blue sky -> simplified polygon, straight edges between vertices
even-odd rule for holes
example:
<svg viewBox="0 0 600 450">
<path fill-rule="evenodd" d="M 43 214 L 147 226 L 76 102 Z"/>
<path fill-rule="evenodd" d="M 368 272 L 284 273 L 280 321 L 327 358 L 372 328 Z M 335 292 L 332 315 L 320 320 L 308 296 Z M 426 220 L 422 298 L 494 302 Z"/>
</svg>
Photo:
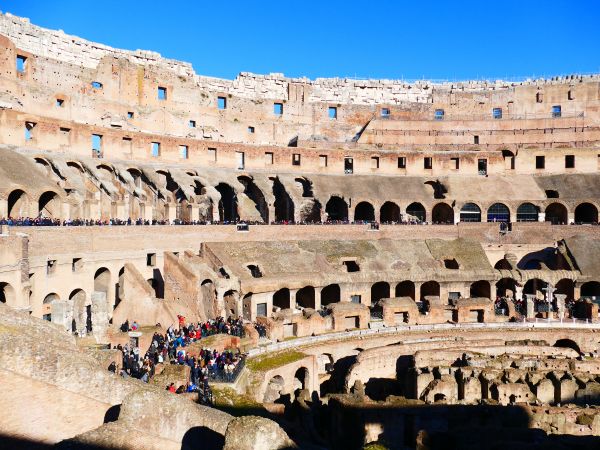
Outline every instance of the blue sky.
<svg viewBox="0 0 600 450">
<path fill-rule="evenodd" d="M 571 0 L 531 1 L 388 1 L 323 0 L 319 1 L 208 1 L 196 0 L 161 2 L 156 1 L 72 0 L 0 0 L 0 10 L 29 18 L 33 23 L 119 48 L 155 50 L 167 57 L 191 62 L 197 73 L 232 79 L 241 71 L 260 73 L 281 72 L 288 76 L 383 78 L 454 80 L 458 79 L 505 78 L 600 72 L 600 2 Z"/>
</svg>

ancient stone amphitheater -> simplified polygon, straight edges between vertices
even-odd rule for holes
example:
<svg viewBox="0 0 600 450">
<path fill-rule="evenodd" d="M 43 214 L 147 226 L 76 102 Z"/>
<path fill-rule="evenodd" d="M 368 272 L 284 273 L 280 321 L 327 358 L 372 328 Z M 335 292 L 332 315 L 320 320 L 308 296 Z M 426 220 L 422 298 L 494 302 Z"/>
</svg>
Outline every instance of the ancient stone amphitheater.
<svg viewBox="0 0 600 450">
<path fill-rule="evenodd" d="M 28 20 L 3 13 L 0 17 L 0 304 L 0 448 L 225 448 L 230 449 L 323 448 L 346 449 L 575 449 L 600 448 L 600 437 L 600 226 L 600 76 L 570 76 L 535 80 L 444 83 L 338 79 L 310 79 L 241 73 L 234 81 L 201 76 L 187 63 L 166 59 L 154 52 L 121 50 L 30 24 Z M 188 366 L 164 363 L 149 384 L 109 372 L 110 362 L 123 360 L 115 344 L 133 342 L 145 353 L 155 333 L 178 324 L 178 314 L 191 323 L 224 317 L 244 320 L 244 337 L 215 336 L 210 346 L 237 349 L 247 355 L 232 378 L 213 381 L 214 405 L 197 405 L 195 396 L 164 391 L 169 382 L 189 382 Z M 119 330 L 126 319 L 141 326 L 133 335 Z"/>
</svg>

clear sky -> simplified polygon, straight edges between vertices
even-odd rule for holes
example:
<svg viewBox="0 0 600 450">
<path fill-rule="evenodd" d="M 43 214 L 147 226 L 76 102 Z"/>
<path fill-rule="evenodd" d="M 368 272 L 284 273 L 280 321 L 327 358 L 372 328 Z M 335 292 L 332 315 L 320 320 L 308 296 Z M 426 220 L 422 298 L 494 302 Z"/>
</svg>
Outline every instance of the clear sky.
<svg viewBox="0 0 600 450">
<path fill-rule="evenodd" d="M 449 80 L 490 78 L 490 79 L 600 72 L 600 0 L 492 1 L 392 1 L 314 0 L 278 1 L 196 0 L 161 2 L 149 0 L 0 0 L 0 10 L 29 18 L 33 23 L 119 48 L 154 50 L 167 57 L 190 62 L 199 74 L 233 79 L 241 71 L 260 73 L 281 72 L 288 76 L 386 78 Z"/>
</svg>

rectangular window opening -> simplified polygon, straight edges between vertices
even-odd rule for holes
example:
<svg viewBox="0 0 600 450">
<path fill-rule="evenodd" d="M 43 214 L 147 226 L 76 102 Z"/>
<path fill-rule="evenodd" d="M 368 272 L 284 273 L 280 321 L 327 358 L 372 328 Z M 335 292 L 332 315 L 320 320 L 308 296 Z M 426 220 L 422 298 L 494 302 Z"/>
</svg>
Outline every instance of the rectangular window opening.
<svg viewBox="0 0 600 450">
<path fill-rule="evenodd" d="M 160 87 L 159 85 L 157 92 L 157 96 L 158 100 L 166 100 L 167 98 L 167 88 L 165 87 Z"/>
<path fill-rule="evenodd" d="M 502 117 L 502 108 L 493 108 L 493 112 L 492 112 L 494 120 L 495 119 L 501 119 Z"/>
<path fill-rule="evenodd" d="M 189 128 L 196 128 L 196 121 L 194 120 L 189 120 L 188 124 Z"/>
<path fill-rule="evenodd" d="M 25 135 L 25 140 L 28 141 L 32 139 L 33 139 L 33 129 L 35 128 L 36 124 L 37 123 L 31 122 L 25 122 L 25 129 L 24 127 Z"/>
<path fill-rule="evenodd" d="M 237 169 L 239 170 L 243 170 L 245 167 L 245 154 L 246 153 L 237 151 L 235 152 L 236 156 L 237 164 Z"/>
<path fill-rule="evenodd" d="M 380 115 L 383 118 L 389 118 L 390 116 L 390 108 L 381 108 Z"/>
<path fill-rule="evenodd" d="M 127 118 L 129 119 L 133 119 L 134 117 L 134 112 L 129 111 L 128 113 L 127 111 Z"/>
<path fill-rule="evenodd" d="M 190 148 L 186 145 L 180 145 L 179 148 L 180 153 L 180 157 L 183 159 L 188 159 L 189 155 L 188 153 L 189 149 Z"/>
<path fill-rule="evenodd" d="M 328 164 L 327 158 L 328 160 L 327 155 L 319 155 L 319 166 L 322 167 L 327 167 L 327 162 Z"/>
<path fill-rule="evenodd" d="M 265 163 L 268 165 L 272 165 L 273 163 L 273 154 L 274 156 L 273 152 L 265 152 Z"/>
<path fill-rule="evenodd" d="M 568 100 L 574 100 L 575 98 L 575 97 L 574 93 L 572 89 L 571 88 L 568 92 Z"/>
<path fill-rule="evenodd" d="M 299 154 L 293 154 L 292 163 L 295 166 L 300 166 L 301 164 L 301 155 Z"/>
<path fill-rule="evenodd" d="M 156 264 L 156 253 L 148 253 L 146 263 L 148 267 L 154 267 Z"/>
<path fill-rule="evenodd" d="M 379 164 L 380 160 L 379 157 L 371 157 L 371 168 L 373 169 L 377 169 L 379 168 Z"/>
<path fill-rule="evenodd" d="M 55 260 L 48 260 L 47 263 L 47 273 L 48 275 L 52 274 L 56 272 L 57 265 L 57 261 Z"/>
<path fill-rule="evenodd" d="M 443 109 L 436 109 L 434 115 L 435 120 L 443 120 L 444 118 L 445 113 Z"/>
<path fill-rule="evenodd" d="M 209 161 L 214 162 L 218 161 L 217 160 L 217 149 L 215 148 L 208 148 L 208 151 Z"/>
<path fill-rule="evenodd" d="M 27 57 L 21 55 L 17 55 L 16 58 L 16 64 L 17 72 L 20 73 L 25 73 L 26 69 L 26 65 Z"/>
<path fill-rule="evenodd" d="M 64 105 L 64 99 L 58 98 L 56 100 L 56 106 L 59 107 L 63 107 Z"/>
<path fill-rule="evenodd" d="M 280 116 L 283 114 L 283 104 L 281 103 L 274 103 L 273 107 L 273 111 L 275 115 Z"/>
<path fill-rule="evenodd" d="M 575 155 L 565 155 L 565 168 L 570 169 L 575 168 Z"/>
<path fill-rule="evenodd" d="M 227 98 L 222 96 L 219 96 L 217 99 L 217 103 L 218 109 L 223 110 L 227 108 Z"/>
<path fill-rule="evenodd" d="M 474 138 L 474 144 L 477 144 L 478 146 L 479 142 L 479 137 L 480 136 L 476 135 L 472 137 Z"/>
<path fill-rule="evenodd" d="M 536 169 L 544 169 L 545 167 L 545 156 L 541 155 L 539 155 L 535 157 L 536 159 L 535 158 Z"/>
<path fill-rule="evenodd" d="M 255 133 L 255 127 L 253 126 L 248 126 L 248 133 L 253 134 Z"/>
<path fill-rule="evenodd" d="M 151 145 L 151 156 L 154 157 L 159 157 L 160 155 L 160 143 L 158 142 L 152 142 Z"/>
<path fill-rule="evenodd" d="M 552 116 L 553 118 L 557 118 L 561 117 L 561 106 L 559 105 L 556 105 L 552 106 Z"/>
<path fill-rule="evenodd" d="M 82 258 L 73 258 L 72 261 L 72 272 L 77 272 L 83 268 L 83 262 Z"/>
<path fill-rule="evenodd" d="M 452 157 L 451 160 L 453 167 L 455 170 L 459 170 L 460 166 L 460 159 L 457 157 Z"/>
<path fill-rule="evenodd" d="M 424 169 L 428 170 L 432 169 L 432 157 L 425 157 L 424 160 Z"/>
<path fill-rule="evenodd" d="M 103 88 L 103 84 L 97 81 L 93 81 L 91 84 L 91 86 L 95 89 L 101 89 Z"/>
<path fill-rule="evenodd" d="M 398 157 L 398 168 L 403 169 L 407 168 L 406 167 L 406 157 L 402 156 L 403 157 Z"/>
<path fill-rule="evenodd" d="M 328 110 L 328 115 L 330 119 L 337 119 L 337 107 L 329 107 Z"/>
</svg>

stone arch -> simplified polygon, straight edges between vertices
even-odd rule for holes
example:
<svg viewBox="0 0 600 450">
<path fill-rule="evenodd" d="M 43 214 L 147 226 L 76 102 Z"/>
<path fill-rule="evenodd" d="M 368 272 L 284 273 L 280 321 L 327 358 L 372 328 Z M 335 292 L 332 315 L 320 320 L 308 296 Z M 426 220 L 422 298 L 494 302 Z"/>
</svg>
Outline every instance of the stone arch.
<svg viewBox="0 0 600 450">
<path fill-rule="evenodd" d="M 380 300 L 384 298 L 390 298 L 390 284 L 384 281 L 374 283 L 371 287 L 371 304 L 374 305 Z"/>
<path fill-rule="evenodd" d="M 282 309 L 288 309 L 291 307 L 290 300 L 290 292 L 288 288 L 283 288 L 276 291 L 273 295 L 273 306 L 278 307 Z"/>
<path fill-rule="evenodd" d="M 575 223 L 586 224 L 598 224 L 598 210 L 596 206 L 589 202 L 585 202 L 578 205 L 575 209 L 574 216 L 575 214 Z"/>
<path fill-rule="evenodd" d="M 545 298 L 546 295 L 543 289 L 547 287 L 547 282 L 537 278 L 534 278 L 527 281 L 524 286 L 523 290 L 523 294 L 530 294 L 536 296 L 536 298 Z"/>
<path fill-rule="evenodd" d="M 550 222 L 553 224 L 568 224 L 568 211 L 565 205 L 561 203 L 556 202 L 548 205 L 545 210 L 545 221 Z"/>
<path fill-rule="evenodd" d="M 111 274 L 109 269 L 105 267 L 101 267 L 95 272 L 94 279 L 94 291 L 99 292 L 105 292 L 108 300 L 110 288 L 111 282 Z"/>
<path fill-rule="evenodd" d="M 243 297 L 242 302 L 243 319 L 246 320 L 250 321 L 252 317 L 252 300 L 253 294 L 251 291 L 250 293 L 246 293 Z"/>
<path fill-rule="evenodd" d="M 371 222 L 375 220 L 374 208 L 372 204 L 366 201 L 362 201 L 355 206 L 354 215 L 354 221 L 367 221 Z"/>
<path fill-rule="evenodd" d="M 340 302 L 341 298 L 341 292 L 339 284 L 330 284 L 330 285 L 323 287 L 321 291 L 321 304 L 324 306 L 329 304 L 334 303 Z"/>
<path fill-rule="evenodd" d="M 580 297 L 600 297 L 600 282 L 596 281 L 589 281 L 581 285 L 580 292 Z"/>
<path fill-rule="evenodd" d="M 10 284 L 6 282 L 0 282 L 0 303 L 4 303 L 10 305 L 14 305 L 16 301 L 16 296 L 14 288 Z"/>
<path fill-rule="evenodd" d="M 409 204 L 406 209 L 406 213 L 408 216 L 412 216 L 416 218 L 418 221 L 425 222 L 426 220 L 426 212 L 425 208 L 421 203 L 417 202 L 412 202 L 414 203 Z"/>
<path fill-rule="evenodd" d="M 396 285 L 395 290 L 395 297 L 409 297 L 415 300 L 415 283 L 409 280 L 404 281 L 400 282 Z"/>
<path fill-rule="evenodd" d="M 539 214 L 540 208 L 532 203 L 527 202 L 520 205 L 517 210 L 517 222 L 537 222 L 539 219 Z"/>
<path fill-rule="evenodd" d="M 502 203 L 494 203 L 488 208 L 487 213 L 487 222 L 510 222 L 510 212 L 509 207 Z"/>
<path fill-rule="evenodd" d="M 43 320 L 50 321 L 52 320 L 52 303 L 55 301 L 60 301 L 60 297 L 55 293 L 50 293 L 45 296 L 43 301 L 42 308 L 42 316 Z"/>
<path fill-rule="evenodd" d="M 295 182 L 299 183 L 301 185 L 302 191 L 302 197 L 313 197 L 313 195 L 312 182 L 306 178 L 304 177 L 297 177 L 296 179 L 295 177 Z"/>
<path fill-rule="evenodd" d="M 274 375 L 269 381 L 265 390 L 265 393 L 263 397 L 263 403 L 270 403 L 275 402 L 280 399 L 284 392 L 285 388 L 285 382 L 282 376 L 278 375 Z"/>
<path fill-rule="evenodd" d="M 273 194 L 275 197 L 274 205 L 275 213 L 275 221 L 280 222 L 294 222 L 294 214 L 295 206 L 293 201 L 289 194 L 277 176 L 273 180 Z"/>
<path fill-rule="evenodd" d="M 127 171 L 129 173 L 133 180 L 134 184 L 136 188 L 141 188 L 142 186 L 142 173 L 139 169 L 135 168 L 128 168 Z"/>
<path fill-rule="evenodd" d="M 510 262 L 505 258 L 501 259 L 495 263 L 494 268 L 494 269 L 499 270 L 512 270 L 512 266 Z"/>
<path fill-rule="evenodd" d="M 574 299 L 575 282 L 573 280 L 565 278 L 558 281 L 555 285 L 556 290 L 554 294 L 561 294 L 566 295 L 566 301 Z"/>
<path fill-rule="evenodd" d="M 574 350 L 578 353 L 581 354 L 581 350 L 579 345 L 573 340 L 568 338 L 557 339 L 553 346 L 556 347 L 565 348 L 569 348 Z"/>
<path fill-rule="evenodd" d="M 485 298 L 491 298 L 491 290 L 489 281 L 485 280 L 478 280 L 480 281 L 473 282 L 470 287 L 470 298 L 476 298 L 480 297 Z"/>
<path fill-rule="evenodd" d="M 301 367 L 296 370 L 294 377 L 294 391 L 300 389 L 304 390 L 309 388 L 310 384 L 310 373 L 307 367 Z"/>
<path fill-rule="evenodd" d="M 259 213 L 264 223 L 269 223 L 269 214 L 267 202 L 263 193 L 258 187 L 255 183 L 251 177 L 245 175 L 241 176 L 238 176 L 238 180 L 244 187 L 244 194 L 254 202 L 256 209 Z"/>
<path fill-rule="evenodd" d="M 85 172 L 80 162 L 76 161 L 67 161 L 67 166 L 73 168 L 79 172 L 81 174 L 83 174 Z"/>
<path fill-rule="evenodd" d="M 297 291 L 296 296 L 296 304 L 304 308 L 315 308 L 315 288 L 312 286 L 305 286 Z"/>
<path fill-rule="evenodd" d="M 71 331 L 76 332 L 74 331 L 80 332 L 84 330 L 91 332 L 92 328 L 91 306 L 88 302 L 87 295 L 83 289 L 74 289 L 69 296 L 69 300 L 72 304 L 73 315 Z"/>
<path fill-rule="evenodd" d="M 51 218 L 59 218 L 61 215 L 61 203 L 60 198 L 56 192 L 50 191 L 46 191 L 40 195 L 38 202 L 38 215 L 41 216 Z"/>
<path fill-rule="evenodd" d="M 481 222 L 481 209 L 477 204 L 473 203 L 465 203 L 460 211 L 460 222 Z"/>
<path fill-rule="evenodd" d="M 236 318 L 239 314 L 238 309 L 238 302 L 239 294 L 237 290 L 230 289 L 224 292 L 223 297 L 223 301 L 226 313 L 226 318 L 232 317 Z"/>
<path fill-rule="evenodd" d="M 311 198 L 304 201 L 300 207 L 299 213 L 299 217 L 301 222 L 310 223 L 317 223 L 321 221 L 321 204 L 317 199 Z"/>
<path fill-rule="evenodd" d="M 326 212 L 328 217 L 328 221 L 344 221 L 344 222 L 348 220 L 348 205 L 343 199 L 338 196 L 332 196 L 329 200 L 326 205 Z"/>
<path fill-rule="evenodd" d="M 440 296 L 440 286 L 438 282 L 432 280 L 426 282 L 421 285 L 420 292 L 420 300 L 424 301 L 426 296 Z"/>
<path fill-rule="evenodd" d="M 385 223 L 397 223 L 401 221 L 401 216 L 400 207 L 395 203 L 390 201 L 386 201 L 380 208 L 380 222 Z"/>
<path fill-rule="evenodd" d="M 446 203 L 441 202 L 435 205 L 432 210 L 432 223 L 449 224 L 454 224 L 454 212 L 451 206 Z"/>
<path fill-rule="evenodd" d="M 214 188 L 219 192 L 221 197 L 218 204 L 219 214 L 219 220 L 222 222 L 236 222 L 239 220 L 238 205 L 238 201 L 236 193 L 232 186 L 226 183 L 220 183 Z"/>
<path fill-rule="evenodd" d="M 10 192 L 8 196 L 8 216 L 12 218 L 25 217 L 30 216 L 30 197 L 22 189 L 17 189 Z"/>
<path fill-rule="evenodd" d="M 496 297 L 510 297 L 515 298 L 516 294 L 516 286 L 517 284 L 515 280 L 511 278 L 502 278 L 495 283 L 496 289 Z"/>
</svg>

